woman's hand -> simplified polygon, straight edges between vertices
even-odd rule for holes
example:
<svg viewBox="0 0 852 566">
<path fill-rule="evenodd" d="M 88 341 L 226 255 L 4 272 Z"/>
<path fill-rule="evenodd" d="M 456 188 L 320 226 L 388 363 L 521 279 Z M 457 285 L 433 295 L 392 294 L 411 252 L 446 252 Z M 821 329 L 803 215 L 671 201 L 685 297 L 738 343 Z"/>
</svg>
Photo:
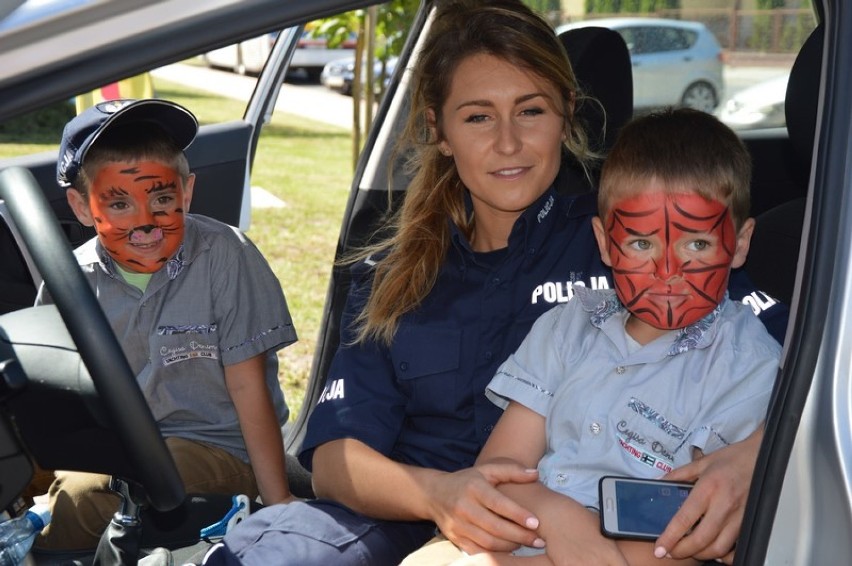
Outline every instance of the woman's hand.
<svg viewBox="0 0 852 566">
<path fill-rule="evenodd" d="M 500 462 L 484 464 L 471 468 L 438 476 L 430 487 L 432 495 L 432 519 L 438 526 L 442 534 L 464 551 L 471 554 L 487 551 L 508 552 L 521 545 L 538 546 L 543 544 L 536 533 L 539 523 L 534 515 L 497 490 L 495 486 L 505 483 L 528 483 L 537 481 L 538 475 L 535 469 L 528 469 L 517 463 Z"/>
<path fill-rule="evenodd" d="M 726 565 L 733 562 L 733 549 L 739 534 L 757 455 L 763 435 L 762 427 L 746 439 L 704 456 L 666 475 L 664 479 L 678 481 L 696 481 L 695 486 L 681 508 L 672 519 L 663 534 L 657 539 L 655 553 L 659 557 L 667 555 L 677 558 L 694 557 L 701 560 L 721 559 Z"/>
</svg>

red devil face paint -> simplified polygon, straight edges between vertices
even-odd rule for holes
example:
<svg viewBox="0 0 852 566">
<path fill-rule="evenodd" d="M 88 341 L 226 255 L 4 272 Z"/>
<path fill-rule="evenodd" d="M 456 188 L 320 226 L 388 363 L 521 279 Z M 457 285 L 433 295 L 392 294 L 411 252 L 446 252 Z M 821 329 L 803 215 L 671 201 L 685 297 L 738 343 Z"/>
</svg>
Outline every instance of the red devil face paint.
<svg viewBox="0 0 852 566">
<path fill-rule="evenodd" d="M 115 162 L 101 168 L 92 184 L 88 202 L 95 228 L 101 243 L 113 259 L 126 270 L 139 273 L 152 273 L 160 269 L 177 251 L 183 239 L 184 231 L 184 211 L 189 201 L 189 196 L 178 173 L 172 168 L 157 162 L 137 162 L 133 163 Z"/>
<path fill-rule="evenodd" d="M 658 329 L 682 328 L 697 321 L 712 311 L 721 301 L 727 288 L 729 273 L 736 249 L 737 237 L 728 207 L 722 202 L 706 199 L 694 193 L 669 193 L 654 191 L 616 201 L 613 205 L 606 228 L 608 247 L 616 291 L 621 301 L 634 316 Z"/>
</svg>

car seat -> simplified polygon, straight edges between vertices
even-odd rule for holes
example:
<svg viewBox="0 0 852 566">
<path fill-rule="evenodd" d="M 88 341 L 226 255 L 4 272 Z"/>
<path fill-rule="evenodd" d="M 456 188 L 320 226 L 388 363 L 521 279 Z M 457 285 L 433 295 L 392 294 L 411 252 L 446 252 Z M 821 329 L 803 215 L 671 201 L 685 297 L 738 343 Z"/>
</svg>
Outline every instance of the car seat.
<svg viewBox="0 0 852 566">
<path fill-rule="evenodd" d="M 612 146 L 620 129 L 633 116 L 633 88 L 632 69 L 629 51 L 621 35 L 611 29 L 600 27 L 584 27 L 565 31 L 558 36 L 565 48 L 582 91 L 589 97 L 598 101 L 599 105 L 590 100 L 579 104 L 577 108 L 577 117 L 585 123 L 595 149 L 604 153 Z"/>
<path fill-rule="evenodd" d="M 632 67 L 628 48 L 620 34 L 608 28 L 592 26 L 567 30 L 559 35 L 570 61 L 578 83 L 584 97 L 577 101 L 574 119 L 579 121 L 586 129 L 591 149 L 603 157 L 612 146 L 620 129 L 631 119 L 633 112 L 633 88 Z M 586 192 L 597 187 L 599 166 L 590 171 L 591 179 L 572 155 L 566 151 L 563 156 L 563 164 L 556 182 L 557 189 L 564 193 Z"/>
<path fill-rule="evenodd" d="M 774 207 L 756 217 L 756 225 L 745 269 L 756 286 L 773 297 L 789 305 L 792 299 L 796 276 L 806 203 L 806 197 L 800 197 Z M 821 23 L 814 29 L 801 48 L 791 70 L 785 100 L 785 111 L 788 134 L 796 159 L 796 181 L 802 185 L 802 194 L 806 194 L 809 181 L 815 140 L 816 118 L 819 94 L 824 27 Z"/>
</svg>

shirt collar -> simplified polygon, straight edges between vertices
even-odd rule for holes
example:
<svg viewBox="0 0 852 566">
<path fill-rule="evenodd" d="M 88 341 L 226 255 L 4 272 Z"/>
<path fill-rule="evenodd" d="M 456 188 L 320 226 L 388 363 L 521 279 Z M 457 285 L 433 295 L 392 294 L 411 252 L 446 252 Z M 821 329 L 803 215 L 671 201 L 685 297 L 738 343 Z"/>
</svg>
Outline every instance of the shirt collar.
<svg viewBox="0 0 852 566">
<path fill-rule="evenodd" d="M 673 356 L 684 353 L 690 350 L 704 348 L 712 344 L 717 332 L 719 315 L 729 300 L 727 291 L 722 301 L 709 313 L 701 319 L 690 325 L 672 332 L 671 344 L 667 351 L 666 356 Z M 575 289 L 576 296 L 581 300 L 584 310 L 590 313 L 590 321 L 593 326 L 602 329 L 613 316 L 620 313 L 626 314 L 626 309 L 618 299 L 614 290 L 603 291 L 604 297 L 584 288 Z"/>
<path fill-rule="evenodd" d="M 206 245 L 198 233 L 195 221 L 191 216 L 187 215 L 183 242 L 173 257 L 166 262 L 165 272 L 169 280 L 174 280 L 184 269 L 200 252 Z M 96 238 L 95 249 L 100 267 L 105 274 L 112 278 L 121 278 L 113 259 L 101 244 L 100 240 Z"/>
</svg>

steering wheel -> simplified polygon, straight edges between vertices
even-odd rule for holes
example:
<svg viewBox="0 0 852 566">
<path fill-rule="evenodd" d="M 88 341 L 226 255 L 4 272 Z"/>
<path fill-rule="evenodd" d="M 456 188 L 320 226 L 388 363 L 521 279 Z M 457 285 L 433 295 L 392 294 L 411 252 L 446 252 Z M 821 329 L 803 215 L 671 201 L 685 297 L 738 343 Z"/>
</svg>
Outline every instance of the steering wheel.
<svg viewBox="0 0 852 566">
<path fill-rule="evenodd" d="M 110 421 L 125 449 L 137 479 L 144 486 L 149 503 L 158 511 L 167 511 L 175 508 L 183 501 L 185 494 L 181 478 L 120 345 L 80 268 L 40 186 L 30 171 L 20 167 L 12 167 L 0 172 L 0 198 L 4 200 L 29 251 L 90 375 Z"/>
</svg>

